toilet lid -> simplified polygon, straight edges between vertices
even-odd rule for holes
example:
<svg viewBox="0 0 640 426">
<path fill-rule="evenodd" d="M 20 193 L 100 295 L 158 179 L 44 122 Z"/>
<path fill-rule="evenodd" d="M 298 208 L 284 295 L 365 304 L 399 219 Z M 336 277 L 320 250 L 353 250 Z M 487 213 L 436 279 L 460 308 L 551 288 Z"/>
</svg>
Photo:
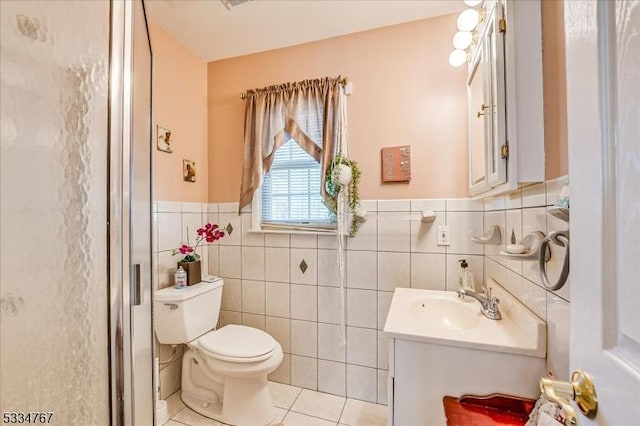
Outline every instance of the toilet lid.
<svg viewBox="0 0 640 426">
<path fill-rule="evenodd" d="M 198 344 L 201 348 L 210 353 L 225 358 L 256 358 L 268 354 L 274 350 L 276 346 L 276 341 L 268 334 L 258 329 L 239 325 L 227 325 L 213 332 L 210 332 L 198 339 Z"/>
</svg>

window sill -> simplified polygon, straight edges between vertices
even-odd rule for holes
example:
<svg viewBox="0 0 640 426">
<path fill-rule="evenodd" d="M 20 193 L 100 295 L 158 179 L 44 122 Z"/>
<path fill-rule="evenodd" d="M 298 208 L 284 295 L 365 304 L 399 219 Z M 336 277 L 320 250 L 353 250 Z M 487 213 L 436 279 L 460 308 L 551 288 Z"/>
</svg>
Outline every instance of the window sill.
<svg viewBox="0 0 640 426">
<path fill-rule="evenodd" d="M 284 234 L 307 235 L 314 235 L 337 236 L 337 230 L 322 231 L 308 230 L 310 231 L 298 230 L 287 230 L 281 229 L 283 230 L 267 229 L 251 229 L 246 232 L 258 234 Z"/>
</svg>

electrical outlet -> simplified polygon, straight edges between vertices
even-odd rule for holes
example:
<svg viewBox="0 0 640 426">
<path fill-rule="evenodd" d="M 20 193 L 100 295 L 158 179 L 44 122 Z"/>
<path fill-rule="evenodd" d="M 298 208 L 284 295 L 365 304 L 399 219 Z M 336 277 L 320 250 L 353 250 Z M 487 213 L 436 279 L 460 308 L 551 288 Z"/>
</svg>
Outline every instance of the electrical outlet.
<svg viewBox="0 0 640 426">
<path fill-rule="evenodd" d="M 449 226 L 438 226 L 437 230 L 438 232 L 437 245 L 440 246 L 448 246 L 450 245 L 449 234 Z"/>
</svg>

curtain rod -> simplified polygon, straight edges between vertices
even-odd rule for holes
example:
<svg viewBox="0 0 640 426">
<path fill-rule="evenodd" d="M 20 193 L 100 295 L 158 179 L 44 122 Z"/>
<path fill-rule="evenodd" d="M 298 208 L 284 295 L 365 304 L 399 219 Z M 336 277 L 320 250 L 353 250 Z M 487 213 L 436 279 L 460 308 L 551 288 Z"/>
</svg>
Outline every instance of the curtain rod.
<svg viewBox="0 0 640 426">
<path fill-rule="evenodd" d="M 340 79 L 340 83 L 344 86 L 346 86 L 349 82 L 349 81 L 348 77 L 343 77 Z M 243 100 L 245 100 L 247 96 L 247 92 L 245 92 L 247 91 L 241 92 L 240 97 Z"/>
</svg>

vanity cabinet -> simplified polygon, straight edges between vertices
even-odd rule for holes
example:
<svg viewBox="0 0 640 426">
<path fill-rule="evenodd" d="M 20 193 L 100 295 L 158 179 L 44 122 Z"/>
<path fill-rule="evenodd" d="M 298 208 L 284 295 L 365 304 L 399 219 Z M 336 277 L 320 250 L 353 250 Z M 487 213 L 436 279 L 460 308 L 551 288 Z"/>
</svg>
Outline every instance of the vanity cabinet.
<svg viewBox="0 0 640 426">
<path fill-rule="evenodd" d="M 543 181 L 545 174 L 542 63 L 541 15 L 541 1 L 486 0 L 483 6 L 483 19 L 477 30 L 477 41 L 471 49 L 467 82 L 469 117 L 469 189 L 472 196 L 489 196 L 511 191 L 525 184 Z"/>
</svg>

